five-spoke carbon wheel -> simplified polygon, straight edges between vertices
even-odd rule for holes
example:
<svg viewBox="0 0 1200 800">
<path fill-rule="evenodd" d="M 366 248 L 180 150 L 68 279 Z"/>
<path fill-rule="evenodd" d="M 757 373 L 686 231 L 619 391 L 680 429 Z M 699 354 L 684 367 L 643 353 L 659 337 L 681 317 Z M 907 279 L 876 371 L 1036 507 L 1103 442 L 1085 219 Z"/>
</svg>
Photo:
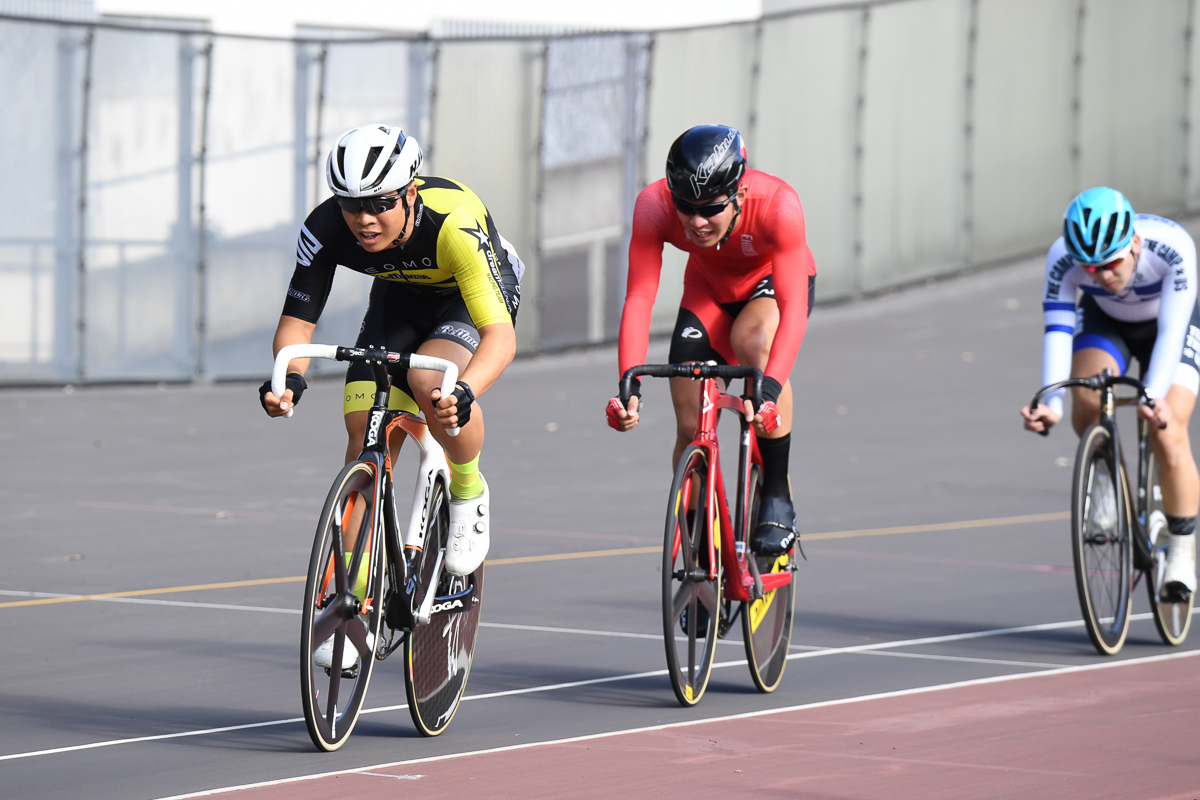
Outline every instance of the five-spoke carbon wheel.
<svg viewBox="0 0 1200 800">
<path fill-rule="evenodd" d="M 461 702 L 471 667 L 480 618 L 484 571 L 482 564 L 472 575 L 459 577 L 444 572 L 436 590 L 432 616 L 428 624 L 418 626 L 407 636 L 405 644 L 406 690 L 410 715 L 419 732 L 426 736 L 436 736 L 446 729 Z M 429 586 L 438 550 L 445 545 L 449 529 L 449 510 L 444 486 L 438 481 L 431 500 L 425 552 L 414 564 L 419 566 L 421 586 Z M 420 603 L 423 593 L 413 600 Z"/>
<path fill-rule="evenodd" d="M 780 556 L 763 556 L 750 553 L 747 542 L 747 557 L 755 558 L 760 576 L 783 573 L 789 577 L 788 582 L 764 594 L 763 598 L 745 602 L 741 610 L 743 638 L 752 679 L 760 692 L 769 693 L 778 687 L 787 663 L 793 622 L 795 590 L 793 563 L 795 548 Z M 761 470 L 755 466 L 751 473 L 751 512 L 746 534 L 752 533 L 757 524 L 761 485 Z"/>
<path fill-rule="evenodd" d="M 711 534 L 711 520 L 713 509 L 709 508 L 708 461 L 705 449 L 694 445 L 684 451 L 678 464 L 669 496 L 662 560 L 663 622 L 667 665 L 672 687 L 679 702 L 685 706 L 695 705 L 702 697 L 709 681 L 717 639 L 717 627 L 721 604 L 721 572 L 718 542 Z"/>
<path fill-rule="evenodd" d="M 383 567 L 383 548 L 375 513 L 376 477 L 373 465 L 355 461 L 344 468 L 336 480 L 322 510 L 308 570 L 302 613 L 301 648 L 301 688 L 304 716 L 310 737 L 318 749 L 329 752 L 340 748 L 352 731 L 362 708 L 375 659 L 373 644 L 379 632 Z M 326 660 L 333 668 L 322 667 L 317 650 L 332 638 L 332 655 Z"/>
<path fill-rule="evenodd" d="M 1076 455 L 1072 494 L 1072 546 L 1077 589 L 1086 628 L 1093 645 L 1102 655 L 1116 654 L 1124 644 L 1130 622 L 1132 561 L 1132 515 L 1129 491 L 1124 471 L 1115 462 L 1112 438 L 1107 428 L 1097 424 L 1088 428 L 1081 437 Z"/>
</svg>

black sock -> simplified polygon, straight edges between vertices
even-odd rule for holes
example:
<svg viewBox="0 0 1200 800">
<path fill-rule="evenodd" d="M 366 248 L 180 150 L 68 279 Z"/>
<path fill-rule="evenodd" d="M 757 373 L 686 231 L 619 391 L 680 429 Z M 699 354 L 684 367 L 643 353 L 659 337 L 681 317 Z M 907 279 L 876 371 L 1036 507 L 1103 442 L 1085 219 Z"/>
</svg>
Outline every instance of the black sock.
<svg viewBox="0 0 1200 800">
<path fill-rule="evenodd" d="M 762 460 L 763 470 L 763 481 L 762 496 L 790 499 L 790 492 L 788 480 L 788 466 L 790 446 L 790 433 L 776 439 L 758 438 L 757 441 Z"/>
<path fill-rule="evenodd" d="M 1196 520 L 1194 516 L 1184 517 L 1175 517 L 1167 516 L 1168 531 L 1172 534 L 1177 535 L 1193 535 L 1195 530 L 1195 524 Z"/>
</svg>

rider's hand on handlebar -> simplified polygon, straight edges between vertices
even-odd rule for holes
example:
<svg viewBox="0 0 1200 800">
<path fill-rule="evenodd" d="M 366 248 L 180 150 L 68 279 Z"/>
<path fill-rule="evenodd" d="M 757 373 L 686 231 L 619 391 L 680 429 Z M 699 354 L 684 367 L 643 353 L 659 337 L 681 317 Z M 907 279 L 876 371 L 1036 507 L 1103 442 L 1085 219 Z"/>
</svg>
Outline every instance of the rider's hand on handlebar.
<svg viewBox="0 0 1200 800">
<path fill-rule="evenodd" d="M 640 397 L 636 394 L 631 397 L 627 407 L 622 407 L 618 396 L 611 398 L 606 407 L 606 416 L 609 426 L 620 432 L 626 432 L 637 425 L 639 417 L 638 410 L 640 403 Z"/>
<path fill-rule="evenodd" d="M 1024 428 L 1029 431 L 1040 433 L 1045 433 L 1060 421 L 1060 416 L 1044 404 L 1039 404 L 1036 411 L 1031 412 L 1030 407 L 1026 406 L 1022 408 L 1020 413 L 1024 419 Z"/>
<path fill-rule="evenodd" d="M 299 401 L 300 397 L 308 385 L 300 373 L 295 372 L 286 374 L 286 388 L 281 398 L 270 391 L 270 380 L 265 381 L 259 388 L 260 402 L 269 416 L 276 417 L 285 416 Z"/>
<path fill-rule="evenodd" d="M 1166 428 L 1172 416 L 1171 407 L 1162 399 L 1158 399 L 1152 409 L 1144 403 L 1138 405 L 1138 416 L 1156 425 L 1160 429 Z"/>
<path fill-rule="evenodd" d="M 468 424 L 471 414 L 471 407 L 476 399 L 468 384 L 460 380 L 451 394 L 445 397 L 441 396 L 440 388 L 434 388 L 431 395 L 434 405 L 435 416 L 439 424 L 446 428 L 460 428 Z"/>
<path fill-rule="evenodd" d="M 743 398 L 743 413 L 747 421 L 754 425 L 756 436 L 765 436 L 778 428 L 781 423 L 780 413 L 774 401 L 764 400 L 758 411 L 754 411 L 752 401 L 748 398 Z"/>
</svg>

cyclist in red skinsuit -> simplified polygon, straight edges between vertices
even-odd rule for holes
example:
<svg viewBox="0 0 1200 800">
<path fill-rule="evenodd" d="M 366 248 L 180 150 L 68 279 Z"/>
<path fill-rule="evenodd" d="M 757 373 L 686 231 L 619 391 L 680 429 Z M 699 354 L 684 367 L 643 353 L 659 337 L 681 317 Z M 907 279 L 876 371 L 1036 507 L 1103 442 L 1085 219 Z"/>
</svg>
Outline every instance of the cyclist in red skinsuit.
<svg viewBox="0 0 1200 800">
<path fill-rule="evenodd" d="M 764 370 L 763 395 L 765 408 L 754 414 L 747 401 L 747 418 L 753 418 L 764 463 L 763 505 L 751 547 L 764 554 L 787 552 L 795 537 L 795 523 L 787 477 L 792 402 L 789 376 L 806 329 L 816 271 L 806 240 L 802 207 L 794 190 L 779 178 L 745 167 L 745 151 L 737 130 L 723 126 L 702 126 L 688 130 L 672 145 L 665 178 L 645 188 L 638 197 L 634 213 L 626 298 L 619 339 L 619 367 L 621 372 L 646 360 L 652 306 L 657 292 L 665 242 L 689 253 L 683 295 L 668 359 L 673 363 L 712 360 L 722 363 L 754 365 Z M 695 436 L 699 385 L 687 379 L 671 379 L 671 391 L 677 419 L 677 437 L 673 462 Z M 619 431 L 635 427 L 640 394 L 636 391 L 626 410 L 610 400 L 609 421 Z M 762 419 L 777 408 L 780 424 L 772 431 L 764 428 Z"/>
</svg>

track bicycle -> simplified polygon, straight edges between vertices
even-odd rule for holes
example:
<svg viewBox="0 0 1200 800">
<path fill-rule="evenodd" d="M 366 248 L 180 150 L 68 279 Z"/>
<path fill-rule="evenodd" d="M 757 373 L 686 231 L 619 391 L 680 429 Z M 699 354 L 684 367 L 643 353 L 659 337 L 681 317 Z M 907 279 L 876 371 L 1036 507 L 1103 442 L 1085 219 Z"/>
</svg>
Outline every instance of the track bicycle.
<svg viewBox="0 0 1200 800">
<path fill-rule="evenodd" d="M 453 362 L 424 355 L 396 353 L 379 349 L 307 344 L 286 346 L 278 352 L 272 376 L 272 392 L 282 396 L 288 363 L 296 358 L 321 358 L 370 364 L 377 389 L 359 457 L 345 466 L 334 481 L 321 512 L 307 574 L 302 611 L 301 648 L 301 692 L 305 722 L 312 741 L 320 751 L 337 751 L 351 734 L 363 706 L 374 662 L 384 660 L 403 645 L 406 694 L 411 718 L 421 735 L 436 736 L 447 728 L 461 700 L 470 670 L 479 625 L 484 569 L 482 565 L 471 576 L 453 576 L 443 569 L 449 525 L 449 475 L 445 454 L 420 416 L 387 409 L 391 389 L 386 365 L 443 371 L 442 394 L 452 393 L 459 371 Z M 398 430 L 419 448 L 419 461 L 408 526 L 401 530 L 388 440 Z M 332 652 L 328 669 L 315 662 L 316 651 L 332 637 Z"/>
<path fill-rule="evenodd" d="M 622 375 L 619 393 L 621 404 L 628 407 L 634 377 L 683 377 L 701 381 L 700 409 L 695 440 L 684 450 L 677 464 L 669 496 L 662 560 L 663 631 L 669 677 L 676 698 L 685 708 L 700 702 L 709 682 L 717 640 L 725 637 L 740 614 L 742 623 L 743 641 L 753 682 L 759 691 L 769 693 L 778 687 L 788 658 L 794 610 L 795 546 L 782 556 L 760 556 L 749 551 L 749 538 L 757 522 L 762 480 L 762 465 L 753 429 L 742 413 L 743 399 L 720 391 L 716 379 L 743 379 L 756 408 L 761 406 L 762 371 L 754 367 L 690 363 L 634 366 Z M 732 525 L 720 462 L 717 423 L 723 409 L 737 412 L 740 422 L 739 453 L 734 514 Z"/>
<path fill-rule="evenodd" d="M 1036 409 L 1043 396 L 1066 387 L 1083 387 L 1101 392 L 1100 420 L 1088 427 L 1080 438 L 1074 466 L 1071 507 L 1072 548 L 1077 591 L 1088 635 L 1098 652 L 1104 655 L 1115 655 L 1125 643 L 1131 617 L 1132 591 L 1144 575 L 1156 627 L 1164 643 L 1177 647 L 1185 640 L 1190 626 L 1193 596 L 1184 601 L 1164 596 L 1161 589 L 1169 544 L 1157 463 L 1150 442 L 1148 421 L 1139 417 L 1138 426 L 1136 499 L 1132 497 L 1115 417 L 1116 406 L 1136 406 L 1140 400 L 1153 409 L 1154 400 L 1147 396 L 1144 384 L 1136 378 L 1115 375 L 1108 369 L 1092 377 L 1068 379 L 1042 388 L 1035 395 L 1029 408 Z M 1137 394 L 1119 399 L 1115 395 L 1116 386 L 1130 386 Z"/>
</svg>

